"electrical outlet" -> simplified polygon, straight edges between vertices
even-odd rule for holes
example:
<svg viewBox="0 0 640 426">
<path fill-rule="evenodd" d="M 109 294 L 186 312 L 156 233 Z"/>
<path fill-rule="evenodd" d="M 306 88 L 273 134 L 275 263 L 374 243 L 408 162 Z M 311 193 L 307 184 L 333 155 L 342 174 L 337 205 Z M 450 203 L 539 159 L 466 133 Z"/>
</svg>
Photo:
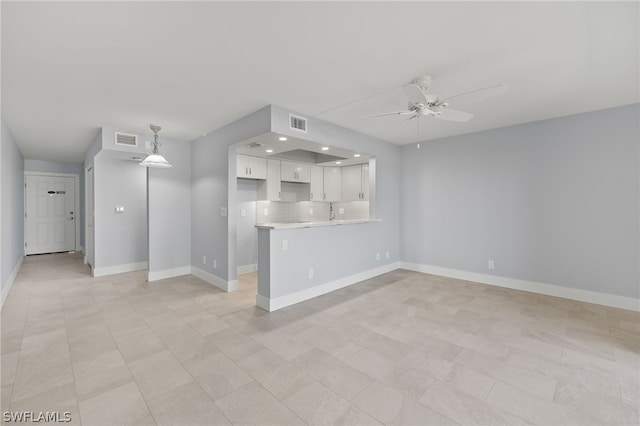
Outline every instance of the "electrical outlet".
<svg viewBox="0 0 640 426">
<path fill-rule="evenodd" d="M 217 267 L 217 259 L 213 259 L 213 268 L 216 269 Z"/>
<path fill-rule="evenodd" d="M 314 277 L 314 272 L 313 268 L 309 268 L 308 273 L 308 278 L 311 279 Z"/>
<path fill-rule="evenodd" d="M 386 251 L 386 259 L 390 259 L 390 252 L 388 251 Z"/>
<path fill-rule="evenodd" d="M 495 264 L 494 260 L 488 260 L 488 269 L 492 269 L 491 270 L 495 269 Z"/>
<path fill-rule="evenodd" d="M 284 251 L 288 250 L 288 240 L 282 240 L 282 250 Z"/>
<path fill-rule="evenodd" d="M 312 215 L 313 215 L 313 208 L 309 208 L 309 214 Z"/>
<path fill-rule="evenodd" d="M 380 253 L 376 253 L 376 261 L 380 261 Z"/>
<path fill-rule="evenodd" d="M 205 265 L 206 265 L 206 256 L 203 256 L 202 259 L 202 264 Z"/>
<path fill-rule="evenodd" d="M 268 216 L 269 212 L 268 208 L 264 208 L 263 213 L 264 216 Z"/>
<path fill-rule="evenodd" d="M 344 214 L 344 208 L 339 208 L 339 214 L 342 215 Z"/>
<path fill-rule="evenodd" d="M 227 216 L 227 208 L 225 207 L 221 207 L 221 216 L 223 217 Z"/>
</svg>

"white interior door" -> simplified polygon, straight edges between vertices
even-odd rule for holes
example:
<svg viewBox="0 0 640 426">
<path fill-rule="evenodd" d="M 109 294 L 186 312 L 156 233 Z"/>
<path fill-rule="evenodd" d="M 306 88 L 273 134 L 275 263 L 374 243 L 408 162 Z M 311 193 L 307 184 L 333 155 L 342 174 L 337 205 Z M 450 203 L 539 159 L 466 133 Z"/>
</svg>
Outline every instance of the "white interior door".
<svg viewBox="0 0 640 426">
<path fill-rule="evenodd" d="M 71 177 L 60 177 L 41 175 L 26 175 L 26 182 L 26 245 L 25 250 L 27 254 L 49 253 L 75 250 L 76 232 L 76 216 L 75 207 L 76 203 L 75 184 L 75 179 Z"/>
</svg>

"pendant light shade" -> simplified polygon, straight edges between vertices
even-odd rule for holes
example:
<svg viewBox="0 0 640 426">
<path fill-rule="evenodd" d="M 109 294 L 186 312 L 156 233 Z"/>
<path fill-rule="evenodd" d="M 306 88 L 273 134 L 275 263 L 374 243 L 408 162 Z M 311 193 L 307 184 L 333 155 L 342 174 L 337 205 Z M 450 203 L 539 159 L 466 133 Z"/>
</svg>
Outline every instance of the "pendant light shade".
<svg viewBox="0 0 640 426">
<path fill-rule="evenodd" d="M 151 130 L 154 132 L 154 142 L 151 143 L 153 148 L 152 153 L 147 156 L 144 160 L 139 163 L 140 166 L 145 167 L 165 168 L 169 168 L 173 166 L 159 153 L 158 146 L 159 146 L 158 137 L 158 133 L 161 129 L 161 126 L 150 125 Z"/>
</svg>

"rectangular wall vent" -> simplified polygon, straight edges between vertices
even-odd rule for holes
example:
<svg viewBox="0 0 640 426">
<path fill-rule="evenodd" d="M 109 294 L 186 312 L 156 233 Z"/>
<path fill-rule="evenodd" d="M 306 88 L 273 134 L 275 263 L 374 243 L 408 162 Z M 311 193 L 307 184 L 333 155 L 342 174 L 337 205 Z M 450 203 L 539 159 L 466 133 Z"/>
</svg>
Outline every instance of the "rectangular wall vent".
<svg viewBox="0 0 640 426">
<path fill-rule="evenodd" d="M 118 145 L 122 145 L 132 147 L 136 147 L 137 145 L 137 135 L 136 135 L 117 132 L 115 134 L 115 144 Z"/>
<path fill-rule="evenodd" d="M 291 114 L 289 115 L 290 121 L 290 128 L 293 129 L 307 133 L 307 119 L 303 118 L 304 117 L 296 116 Z"/>
</svg>

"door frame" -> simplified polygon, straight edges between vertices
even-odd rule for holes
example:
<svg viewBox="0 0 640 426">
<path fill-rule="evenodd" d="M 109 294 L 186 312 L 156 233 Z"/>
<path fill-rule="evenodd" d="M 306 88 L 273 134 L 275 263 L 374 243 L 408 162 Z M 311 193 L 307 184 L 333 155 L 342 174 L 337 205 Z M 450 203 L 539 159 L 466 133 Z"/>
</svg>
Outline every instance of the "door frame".
<svg viewBox="0 0 640 426">
<path fill-rule="evenodd" d="M 84 258 L 83 260 L 84 264 L 88 264 L 93 270 L 95 262 L 95 216 L 92 217 L 93 228 L 89 230 L 88 219 L 89 215 L 93 213 L 95 208 L 95 169 L 93 163 L 84 169 L 84 199 L 85 203 L 84 216 L 85 241 L 84 252 Z M 91 256 L 87 256 L 89 251 L 88 237 L 91 232 Z M 88 182 L 88 178 L 90 171 L 92 174 L 92 187 L 89 187 Z M 93 207 L 89 205 L 89 193 L 92 192 Z"/>
<path fill-rule="evenodd" d="M 80 204 L 79 181 L 79 174 L 58 173 L 50 172 L 24 171 L 24 181 L 25 189 L 26 191 L 26 184 L 27 176 L 37 176 L 60 177 L 68 177 L 74 179 L 75 193 L 75 203 L 74 208 L 75 216 L 75 251 L 82 251 L 82 248 L 80 244 L 80 220 L 78 219 L 80 216 Z M 24 237 L 25 245 L 27 242 L 27 219 L 24 222 Z M 26 216 L 27 196 L 25 191 L 24 203 L 24 213 Z M 23 252 L 26 253 L 26 248 Z"/>
</svg>

